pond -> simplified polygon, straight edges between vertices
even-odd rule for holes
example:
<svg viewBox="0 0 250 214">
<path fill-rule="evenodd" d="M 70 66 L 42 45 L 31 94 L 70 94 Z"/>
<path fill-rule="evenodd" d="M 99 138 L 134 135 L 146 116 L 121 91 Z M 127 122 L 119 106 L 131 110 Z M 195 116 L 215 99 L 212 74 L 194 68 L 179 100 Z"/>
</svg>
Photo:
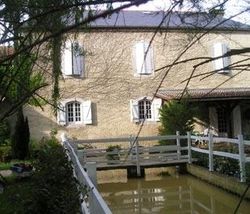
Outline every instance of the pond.
<svg viewBox="0 0 250 214">
<path fill-rule="evenodd" d="M 205 213 L 214 214 L 224 214 L 233 213 L 240 199 L 239 197 L 204 182 L 189 175 L 183 175 L 173 174 L 175 175 L 161 176 L 150 176 L 143 179 L 125 179 L 124 176 L 120 176 L 120 179 L 116 178 L 112 179 L 105 179 L 110 181 L 108 181 L 98 184 L 98 188 L 108 205 L 114 214 L 149 213 L 184 213 L 207 214 Z M 245 201 L 244 199 L 237 214 L 246 214 L 250 213 L 250 201 Z"/>
</svg>

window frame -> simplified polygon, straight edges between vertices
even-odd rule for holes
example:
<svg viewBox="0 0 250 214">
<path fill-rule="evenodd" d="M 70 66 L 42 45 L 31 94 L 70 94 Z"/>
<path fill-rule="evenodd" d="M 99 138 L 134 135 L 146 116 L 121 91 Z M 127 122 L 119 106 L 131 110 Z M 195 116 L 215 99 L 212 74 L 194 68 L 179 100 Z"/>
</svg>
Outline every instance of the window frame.
<svg viewBox="0 0 250 214">
<path fill-rule="evenodd" d="M 83 119 L 82 115 L 83 113 L 81 107 L 82 109 L 81 105 L 82 105 L 80 102 L 76 101 L 70 101 L 72 102 L 67 102 L 65 106 L 66 122 L 66 124 L 70 125 L 71 124 L 81 124 Z M 71 121 L 68 119 L 70 118 L 69 115 L 70 112 L 69 111 L 69 105 L 72 105 L 72 117 L 73 120 Z M 79 113 L 79 115 L 76 114 Z"/>
<path fill-rule="evenodd" d="M 92 113 L 92 102 L 89 100 L 84 100 L 80 98 L 69 98 L 71 99 L 66 99 L 62 100 L 58 103 L 57 116 L 57 123 L 62 126 L 69 126 L 69 127 L 77 125 L 77 126 L 82 125 L 89 125 L 93 124 Z M 67 118 L 69 118 L 68 112 L 69 114 L 69 110 L 68 107 L 73 103 L 74 103 L 72 109 L 72 116 L 75 118 L 71 121 Z M 78 117 L 79 115 L 80 120 L 76 120 L 77 112 L 76 113 L 78 107 L 79 113 Z M 76 106 L 76 104 L 77 103 L 80 105 Z"/>
</svg>

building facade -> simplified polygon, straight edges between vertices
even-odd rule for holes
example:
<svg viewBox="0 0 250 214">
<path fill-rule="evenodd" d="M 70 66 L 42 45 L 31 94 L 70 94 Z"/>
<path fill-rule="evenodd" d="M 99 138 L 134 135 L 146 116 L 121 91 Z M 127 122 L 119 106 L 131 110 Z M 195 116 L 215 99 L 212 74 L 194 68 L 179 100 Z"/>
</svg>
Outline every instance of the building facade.
<svg viewBox="0 0 250 214">
<path fill-rule="evenodd" d="M 223 136 L 235 136 L 241 133 L 248 135 L 250 131 L 250 117 L 247 116 L 249 107 L 248 102 L 250 91 L 249 83 L 250 79 L 247 69 L 248 54 L 220 57 L 230 50 L 242 49 L 249 46 L 250 36 L 248 26 L 231 21 L 215 27 L 223 18 L 208 18 L 208 14 L 189 14 L 185 16 L 186 20 L 181 18 L 180 14 L 173 13 L 171 17 L 166 19 L 162 27 L 158 27 L 164 14 L 153 14 L 134 11 L 125 11 L 105 19 L 101 19 L 91 24 L 89 31 L 71 32 L 64 44 L 61 51 L 62 71 L 62 77 L 60 81 L 60 91 L 61 95 L 57 116 L 54 115 L 49 105 L 44 106 L 44 111 L 34 107 L 26 106 L 26 114 L 29 118 L 32 137 L 38 139 L 49 134 L 50 130 L 56 129 L 60 132 L 66 132 L 71 137 L 81 139 L 104 137 L 136 135 L 141 128 L 141 135 L 153 135 L 158 134 L 159 122 L 159 110 L 164 102 L 181 97 L 184 90 L 190 97 L 192 102 L 202 103 L 208 118 L 202 122 L 197 119 L 197 130 L 201 132 L 207 128 L 212 129 L 215 134 Z M 50 96 L 50 87 L 49 87 L 40 93 Z M 212 57 L 218 57 L 216 60 L 204 62 Z"/>
</svg>

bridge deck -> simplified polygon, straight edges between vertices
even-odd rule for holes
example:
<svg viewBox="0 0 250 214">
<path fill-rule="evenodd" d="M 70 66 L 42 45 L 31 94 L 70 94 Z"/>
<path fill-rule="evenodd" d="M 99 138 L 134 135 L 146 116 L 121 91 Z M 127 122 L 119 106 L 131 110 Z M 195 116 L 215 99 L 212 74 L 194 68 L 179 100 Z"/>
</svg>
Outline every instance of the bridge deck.
<svg viewBox="0 0 250 214">
<path fill-rule="evenodd" d="M 175 160 L 161 161 L 148 161 L 150 162 L 145 161 L 140 163 L 140 167 L 147 168 L 163 167 L 179 165 L 186 164 L 188 161 L 188 159 L 183 159 L 179 160 Z M 136 163 L 122 163 L 114 164 L 102 163 L 98 163 L 97 166 L 97 170 L 103 170 L 120 169 L 126 169 L 130 167 L 136 167 Z"/>
</svg>

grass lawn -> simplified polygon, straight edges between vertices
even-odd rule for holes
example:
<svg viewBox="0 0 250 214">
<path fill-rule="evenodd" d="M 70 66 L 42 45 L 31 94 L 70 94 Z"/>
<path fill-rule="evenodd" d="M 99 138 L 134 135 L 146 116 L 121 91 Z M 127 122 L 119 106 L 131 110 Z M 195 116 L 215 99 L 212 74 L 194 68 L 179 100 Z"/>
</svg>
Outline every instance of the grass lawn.
<svg viewBox="0 0 250 214">
<path fill-rule="evenodd" d="M 0 213 L 3 214 L 11 214 L 16 213 L 20 214 L 25 213 L 29 213 L 27 209 L 30 206 L 28 206 L 32 201 L 32 179 L 30 178 L 18 179 L 13 176 L 9 176 L 11 177 L 7 177 L 7 181 L 8 181 L 3 193 L 1 194 L 0 192 Z"/>
<path fill-rule="evenodd" d="M 0 170 L 9 170 L 12 165 L 17 163 L 21 163 L 30 164 L 31 162 L 31 160 L 24 160 L 26 161 L 18 160 L 13 160 L 10 162 L 0 162 Z"/>
</svg>

